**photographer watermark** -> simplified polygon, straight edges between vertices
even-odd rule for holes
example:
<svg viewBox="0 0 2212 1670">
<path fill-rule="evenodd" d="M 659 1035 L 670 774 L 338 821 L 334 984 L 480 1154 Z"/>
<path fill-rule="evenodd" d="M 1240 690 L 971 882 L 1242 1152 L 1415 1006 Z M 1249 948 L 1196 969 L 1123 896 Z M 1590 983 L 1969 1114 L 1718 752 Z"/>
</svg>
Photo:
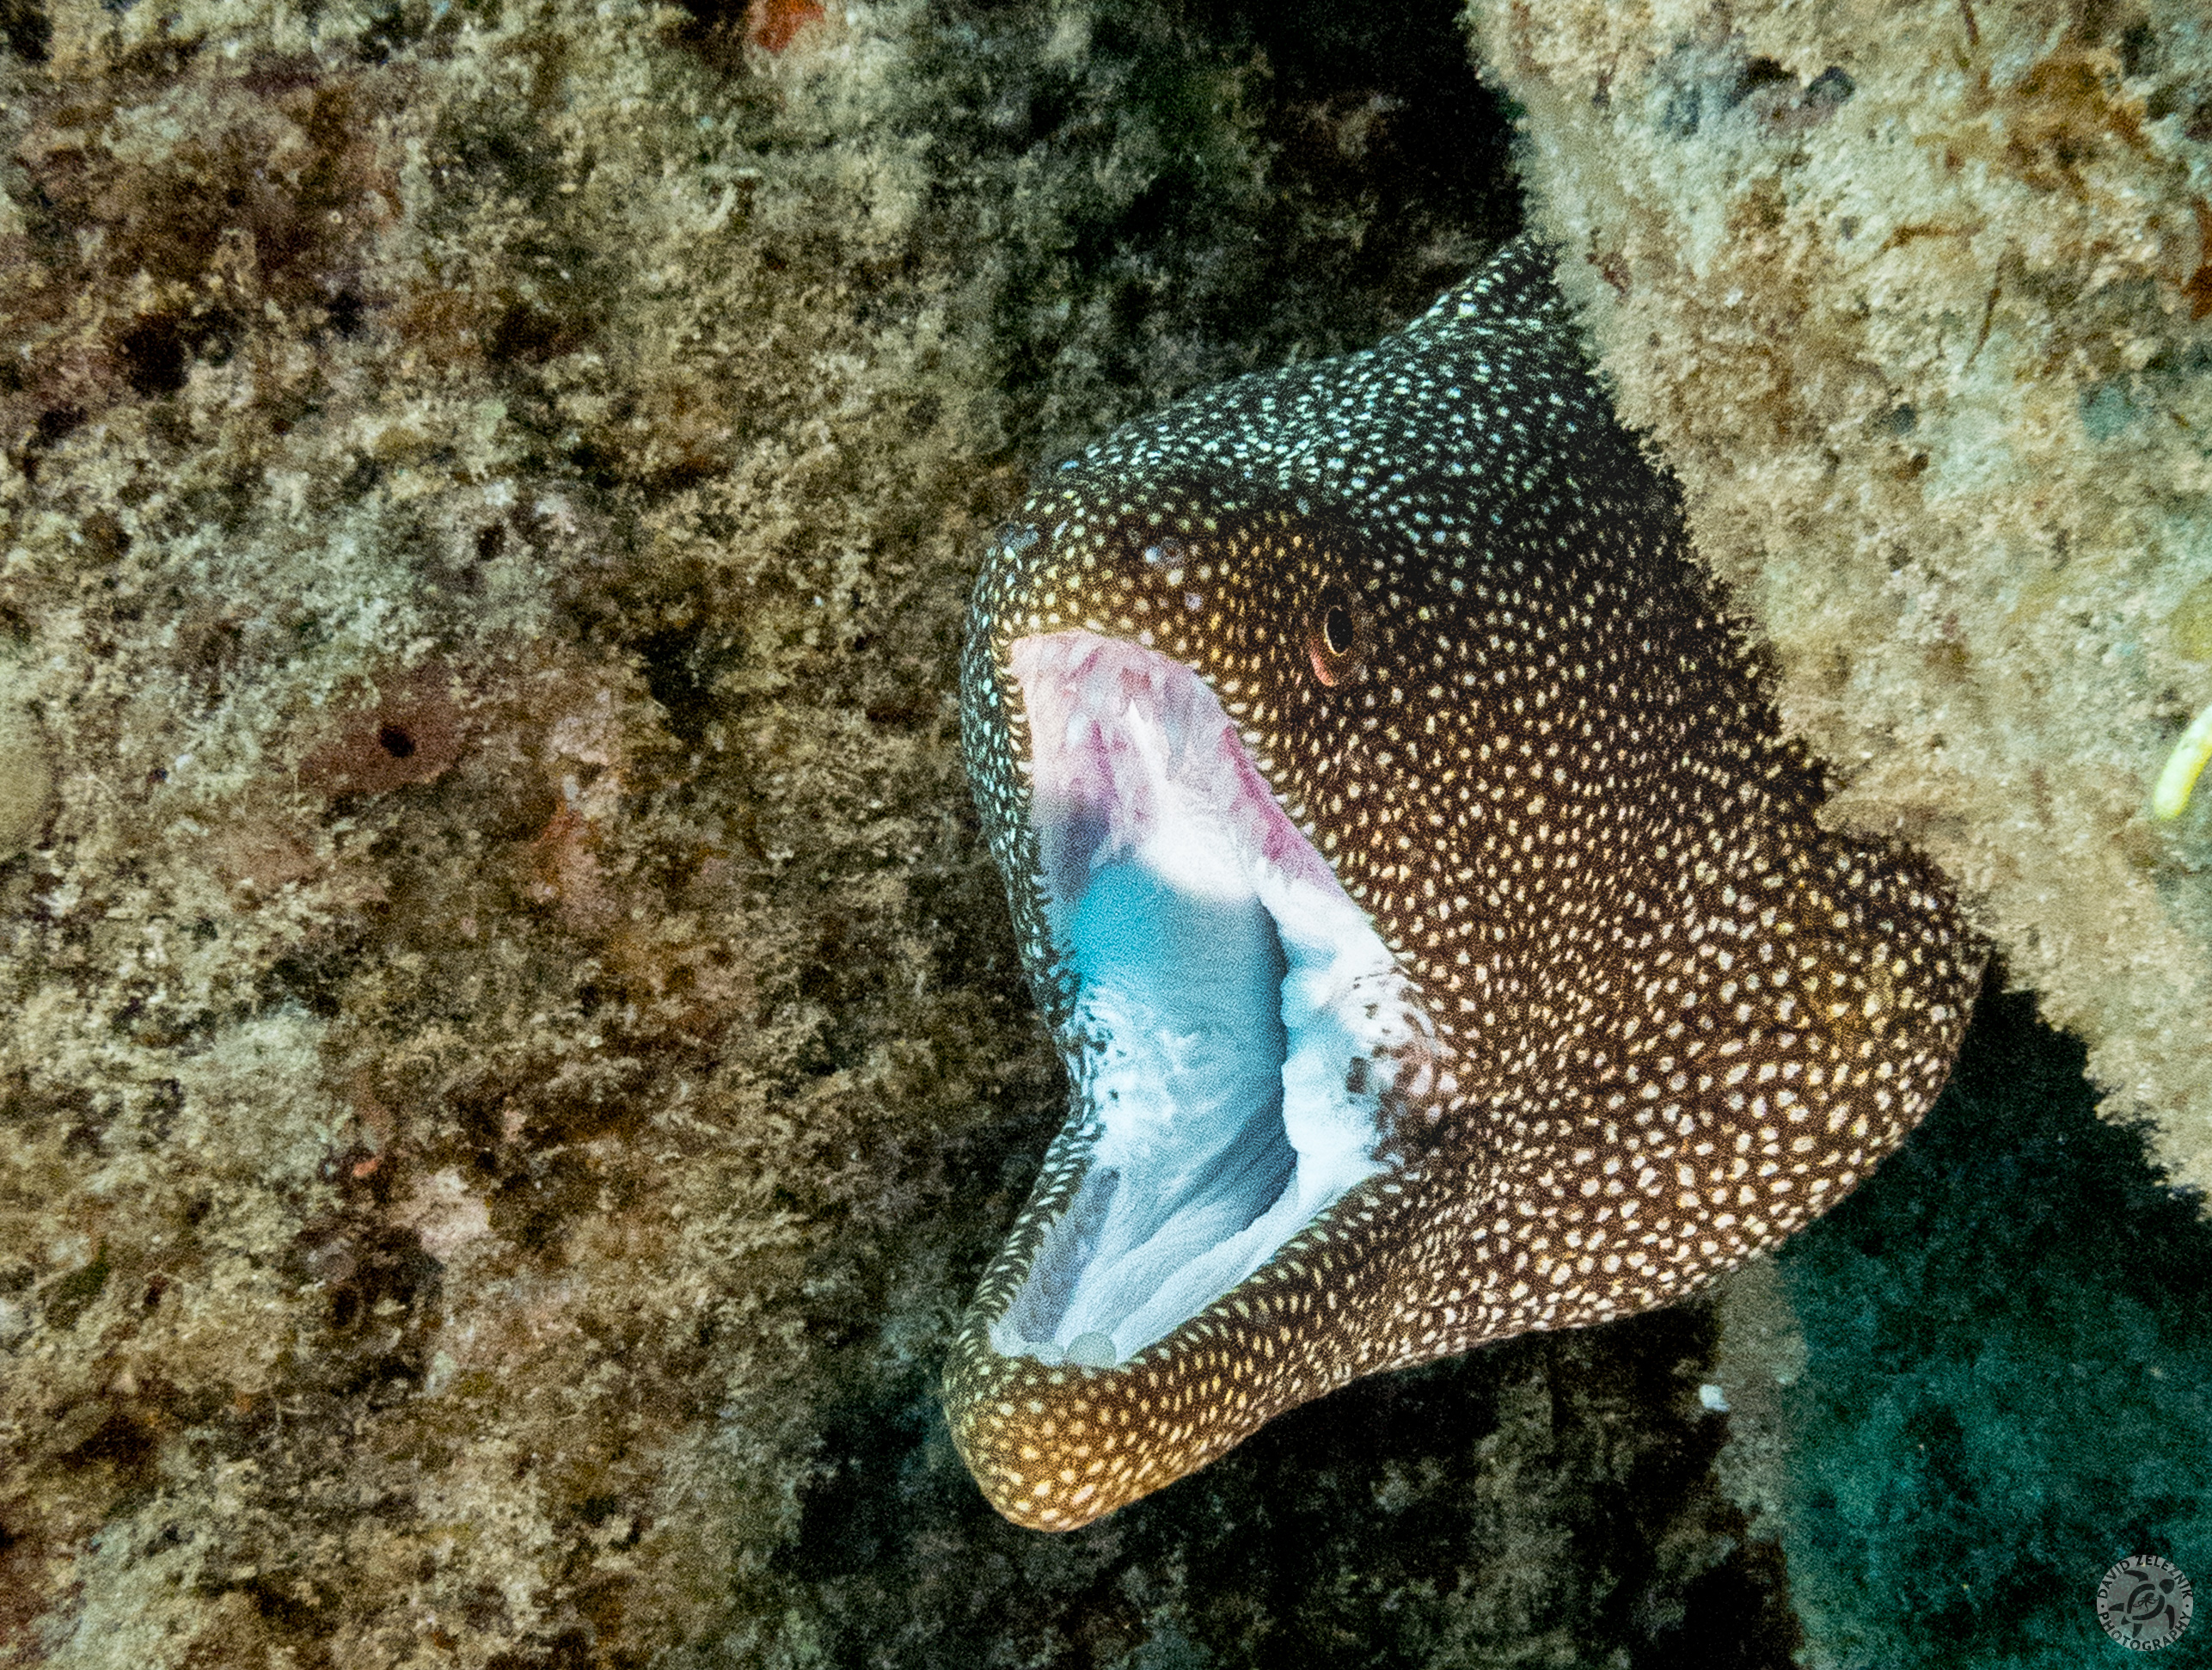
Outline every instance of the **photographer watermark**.
<svg viewBox="0 0 2212 1670">
<path fill-rule="evenodd" d="M 2097 1590 L 2095 1605 L 2099 1619 L 2114 1640 L 2134 1650 L 2152 1650 L 2169 1645 L 2187 1630 L 2192 1610 L 2192 1592 L 2188 1578 L 2172 1563 L 2154 1555 L 2126 1559 L 2114 1565 L 2105 1575 Z"/>
</svg>

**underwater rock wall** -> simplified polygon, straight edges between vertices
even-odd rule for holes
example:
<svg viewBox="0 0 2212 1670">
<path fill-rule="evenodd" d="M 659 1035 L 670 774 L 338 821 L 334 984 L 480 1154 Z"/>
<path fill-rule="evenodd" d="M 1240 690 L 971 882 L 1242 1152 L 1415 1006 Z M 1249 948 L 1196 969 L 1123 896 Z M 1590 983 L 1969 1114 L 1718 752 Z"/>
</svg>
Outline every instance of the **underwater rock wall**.
<svg viewBox="0 0 2212 1670">
<path fill-rule="evenodd" d="M 2190 717 L 2212 703 L 2212 24 L 2186 3 L 1755 5 L 1472 3 L 1468 15 L 1486 71 L 1519 103 L 1534 219 L 1563 246 L 1562 271 L 1628 422 L 1643 429 L 1683 483 L 1700 549 L 1774 648 L 1784 717 L 1835 771 L 1835 818 L 1917 843 L 1958 881 L 1970 912 L 2050 1021 L 2080 1035 L 2111 1112 L 2158 1119 L 2157 1156 L 2179 1183 L 2212 1184 L 2212 794 L 2173 823 L 2151 817 L 2151 786 Z"/>
<path fill-rule="evenodd" d="M 1264 9 L 1282 29 L 1144 6 L 693 9 L 476 0 L 257 6 L 85 3 L 0 7 L 0 1661 L 88 1667 L 470 1665 L 1535 1663 L 1700 1649 L 1705 1663 L 1779 1663 L 1788 1626 L 1774 1568 L 1705 1482 L 1721 1432 L 1694 1391 L 1715 1330 L 1701 1308 L 1467 1360 L 1319 1405 L 1185 1488 L 1076 1538 L 1039 1538 L 996 1520 L 957 1464 L 933 1399 L 932 1366 L 1063 1109 L 1065 1089 L 1029 1009 L 957 759 L 952 671 L 968 578 L 1029 471 L 1135 412 L 1253 365 L 1359 345 L 1415 312 L 1516 224 L 1500 122 L 1466 142 L 1471 77 L 1450 11 Z"/>
<path fill-rule="evenodd" d="M 1038 1538 L 995 1519 L 951 1452 L 931 1380 L 953 1322 L 1058 1122 L 1065 1091 L 1029 1008 L 959 770 L 950 690 L 967 579 L 1028 473 L 1136 413 L 1246 367 L 1363 344 L 1414 312 L 1517 224 L 1495 112 L 1471 128 L 1449 7 L 963 5 L 646 7 L 499 0 L 242 5 L 0 4 L 0 1663 L 340 1666 L 1779 1664 L 1869 1628 L 1841 1595 L 1870 1532 L 1805 1481 L 1848 1447 L 1855 1360 L 1769 1397 L 1763 1484 L 1715 1492 L 1743 1436 L 1700 1397 L 1719 1330 L 1706 1303 L 1378 1378 L 1287 1417 L 1211 1470 L 1073 1538 Z M 2011 661 L 1896 635 L 1926 588 L 1998 585 L 1927 566 L 1735 583 L 1779 632 L 1792 715 L 1852 739 L 1843 697 L 1922 666 L 1959 715 L 1939 783 L 1921 756 L 1825 741 L 1861 807 L 1896 783 L 1916 839 L 1987 862 L 1986 921 L 2050 874 L 2130 877 L 2167 932 L 2064 917 L 2085 948 L 2013 968 L 2052 1004 L 2132 944 L 2147 991 L 2187 968 L 2203 812 L 2173 833 L 2138 817 L 2146 771 L 2207 689 L 2203 550 L 2173 534 L 2131 615 L 2114 519 L 2080 517 L 2064 566 L 2025 568 Z M 2180 348 L 2050 396 L 2050 457 L 2089 434 L 2101 507 L 2169 458 L 2168 532 L 2195 517 L 2193 364 Z M 1665 153 L 1608 140 L 1652 213 L 1690 215 L 1725 123 L 1865 108 L 1808 55 L 1801 97 L 1723 35 Z M 1843 1225 L 1762 1280 L 1784 1356 L 1821 1355 L 1852 1316 L 1912 1312 L 1942 1272 L 1860 1265 Z M 1921 384 L 1840 455 L 1893 464 L 1866 500 L 1793 516 L 1847 531 L 1938 475 L 1965 526 L 1970 427 Z M 2039 799 L 1945 792 L 2074 701 L 2079 770 L 2041 764 Z M 2117 818 L 2080 863 L 2050 856 L 2077 805 Z M 2033 327 L 2025 277 L 1988 310 L 1998 348 Z M 1812 654 L 1786 604 L 1811 584 L 1813 622 L 1868 635 Z M 1583 263 L 1602 322 L 1673 290 L 1617 290 Z M 1930 1496 L 1931 1548 L 1983 1511 L 1960 1493 Z M 1775 394 L 1731 424 L 1788 439 L 1794 409 Z M 1734 410 L 1723 358 L 1682 410 Z M 1990 819 L 2023 819 L 2019 857 L 1986 857 Z M 1543 144 L 1543 81 L 1505 57 Z M 1567 163 L 1533 155 L 1556 218 Z"/>
<path fill-rule="evenodd" d="M 964 829 L 947 685 L 969 551 L 1014 485 L 942 259 L 910 279 L 926 192 L 895 107 L 853 122 L 885 50 L 855 31 L 834 75 L 728 77 L 682 41 L 680 13 L 438 4 L 385 9 L 69 6 L 9 12 L 0 318 L 0 608 L 12 794 L 0 891 L 0 1655 L 67 1664 L 526 1662 L 617 1639 L 632 1659 L 720 1630 L 738 1655 L 813 1447 L 809 1369 L 841 1310 L 882 1304 L 821 1252 L 941 1188 L 928 1145 L 971 1127 L 1032 1063 L 1007 994 L 935 973 L 991 960 L 994 882 Z"/>
</svg>

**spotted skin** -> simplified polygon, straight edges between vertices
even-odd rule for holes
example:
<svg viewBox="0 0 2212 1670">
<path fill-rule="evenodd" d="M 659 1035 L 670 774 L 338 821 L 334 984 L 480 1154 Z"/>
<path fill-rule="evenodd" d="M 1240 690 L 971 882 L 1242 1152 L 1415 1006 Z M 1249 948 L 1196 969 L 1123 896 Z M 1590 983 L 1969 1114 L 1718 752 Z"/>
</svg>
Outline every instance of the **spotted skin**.
<svg viewBox="0 0 2212 1670">
<path fill-rule="evenodd" d="M 1388 1170 L 1348 1194 L 1210 1307 L 1123 1364 L 1102 1369 L 1000 1355 L 989 1337 L 1081 1178 L 1096 1120 L 1078 1104 L 971 1309 L 947 1366 L 945 1395 L 955 1440 L 990 1501 L 1012 1520 L 1045 1530 L 1073 1528 L 1200 1467 L 1283 1410 L 1355 1379 L 1535 1329 L 1584 1326 L 1668 1304 L 1791 1233 L 1846 1194 L 1912 1128 L 1942 1085 L 1963 1030 L 1980 963 L 1940 877 L 1913 855 L 1821 829 L 1817 773 L 1780 734 L 1756 664 L 1690 560 L 1675 492 L 1647 467 L 1582 365 L 1537 248 L 1517 243 L 1375 350 L 1235 381 L 1121 429 L 1042 486 L 990 554 L 975 592 L 962 680 L 965 749 L 1041 1008 L 1068 1051 L 1075 982 L 1048 932 L 1028 802 L 1029 746 L 1009 648 L 1020 635 L 1078 629 L 1136 641 L 1195 668 L 1212 687 L 1284 809 L 1367 912 L 1433 1021 L 1442 1068 L 1428 1096 L 1394 1108 Z"/>
</svg>

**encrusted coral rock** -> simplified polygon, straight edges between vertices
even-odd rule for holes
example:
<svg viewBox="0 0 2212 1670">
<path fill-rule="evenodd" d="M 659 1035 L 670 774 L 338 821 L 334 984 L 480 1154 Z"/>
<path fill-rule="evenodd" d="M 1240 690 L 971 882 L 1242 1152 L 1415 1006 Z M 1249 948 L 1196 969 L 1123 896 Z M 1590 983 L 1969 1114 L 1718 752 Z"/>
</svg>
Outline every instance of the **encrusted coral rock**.
<svg viewBox="0 0 2212 1670">
<path fill-rule="evenodd" d="M 1699 549 L 1775 646 L 1784 716 L 1840 773 L 1833 817 L 1910 838 L 1942 865 L 2048 1018 L 2080 1033 L 2116 1111 L 2154 1114 L 2160 1155 L 2180 1182 L 2211 1184 L 2212 818 L 2202 805 L 2171 824 L 2150 817 L 2153 783 L 2190 717 L 2212 700 L 2212 651 L 2203 631 L 2212 553 L 2212 44 L 2200 7 L 2169 0 L 2105 7 L 1618 4 L 1593 0 L 1534 7 L 1476 0 L 1468 11 L 1486 64 L 1525 110 L 1525 175 L 1628 423 L 1642 427 L 1683 483 Z"/>
<path fill-rule="evenodd" d="M 898 230 L 913 187 L 865 164 L 880 142 L 817 83 L 714 68 L 671 17 L 630 8 L 125 8 L 64 4 L 0 21 L 0 1655 L 95 1663 L 543 1661 L 585 1650 L 634 1662 L 668 1643 L 782 1627 L 757 1588 L 810 1462 L 816 1329 L 853 1300 L 846 1272 L 933 1185 L 901 1145 L 988 1119 L 1014 997 L 928 974 L 940 961 L 988 969 L 991 880 L 947 808 L 961 794 L 947 688 L 966 567 L 1004 479 L 974 344 L 946 324 L 945 263 Z M 852 288 L 909 261 L 923 278 L 861 317 Z"/>
</svg>

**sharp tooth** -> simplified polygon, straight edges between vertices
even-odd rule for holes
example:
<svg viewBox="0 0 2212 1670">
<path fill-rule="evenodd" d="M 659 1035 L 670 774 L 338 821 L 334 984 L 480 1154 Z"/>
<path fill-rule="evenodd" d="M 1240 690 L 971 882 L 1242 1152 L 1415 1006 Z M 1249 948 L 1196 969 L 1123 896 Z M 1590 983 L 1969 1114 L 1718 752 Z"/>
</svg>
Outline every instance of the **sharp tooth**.
<svg viewBox="0 0 2212 1670">
<path fill-rule="evenodd" d="M 1110 1367 L 1119 1360 L 1111 1336 L 1104 1332 L 1092 1331 L 1079 1335 L 1069 1342 L 1065 1349 L 1063 1360 L 1068 1363 L 1093 1367 Z"/>
</svg>

